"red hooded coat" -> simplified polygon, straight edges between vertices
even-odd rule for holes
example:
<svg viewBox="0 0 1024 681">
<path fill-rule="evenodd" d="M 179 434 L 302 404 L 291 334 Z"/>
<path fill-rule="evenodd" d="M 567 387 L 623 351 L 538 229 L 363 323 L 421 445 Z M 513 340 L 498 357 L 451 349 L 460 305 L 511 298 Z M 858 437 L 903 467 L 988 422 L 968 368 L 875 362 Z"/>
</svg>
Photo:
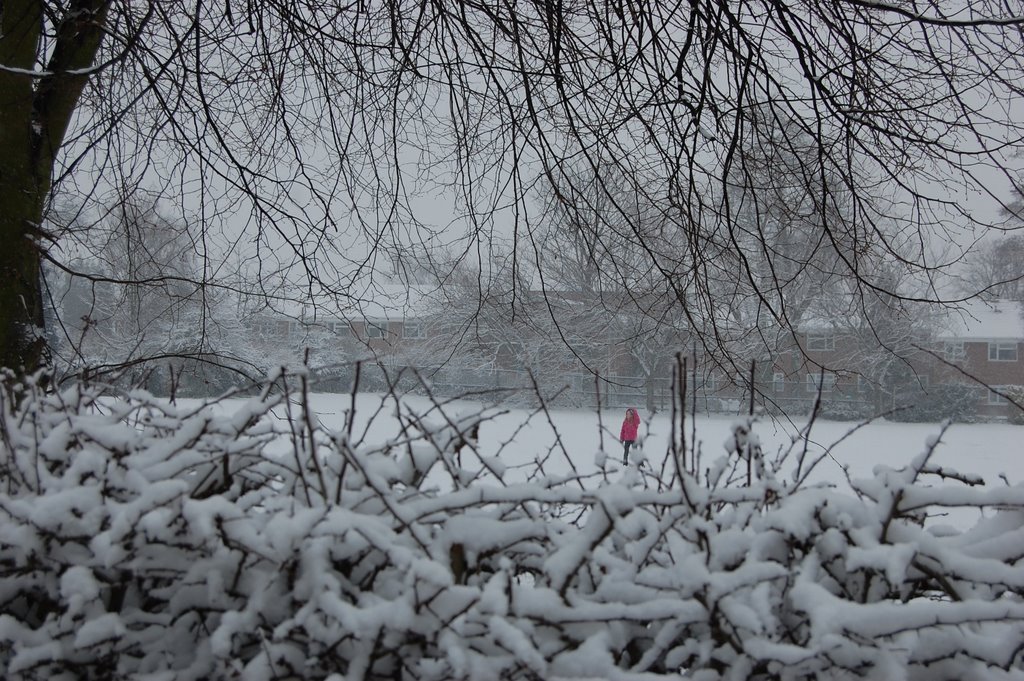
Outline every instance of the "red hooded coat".
<svg viewBox="0 0 1024 681">
<path fill-rule="evenodd" d="M 635 441 L 637 437 L 638 429 L 640 421 L 639 417 L 635 409 L 628 408 L 620 432 L 620 441 Z"/>
</svg>

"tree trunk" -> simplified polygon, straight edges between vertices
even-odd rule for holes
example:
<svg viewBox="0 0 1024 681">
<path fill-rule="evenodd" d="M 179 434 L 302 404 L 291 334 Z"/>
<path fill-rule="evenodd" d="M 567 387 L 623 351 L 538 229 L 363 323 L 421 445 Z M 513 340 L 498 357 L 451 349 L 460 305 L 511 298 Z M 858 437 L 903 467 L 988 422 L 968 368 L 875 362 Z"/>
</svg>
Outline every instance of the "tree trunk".
<svg viewBox="0 0 1024 681">
<path fill-rule="evenodd" d="M 5 244 L 0 251 L 0 364 L 19 373 L 33 371 L 43 364 L 45 348 L 40 270 L 42 248 L 38 241 L 38 225 L 42 216 L 37 193 L 25 188 L 18 178 L 10 179 L 9 172 L 18 168 L 8 160 L 0 178 L 0 238 Z"/>
<path fill-rule="evenodd" d="M 655 387 L 654 372 L 652 371 L 647 373 L 646 380 L 645 407 L 648 414 L 653 413 L 656 407 L 655 398 Z"/>
<path fill-rule="evenodd" d="M 2 153 L 0 164 L 0 238 L 4 246 L 0 249 L 0 364 L 18 371 L 31 371 L 41 365 L 44 346 L 41 330 L 43 322 L 40 271 L 42 245 L 38 239 L 42 208 L 38 179 L 32 160 L 34 106 L 35 92 L 33 76 L 19 71 L 34 71 L 42 22 L 41 3 L 31 0 L 3 0 L 0 42 L 0 63 L 12 68 L 0 70 L 0 149 Z"/>
<path fill-rule="evenodd" d="M 0 70 L 0 259 L 0 364 L 19 373 L 29 373 L 44 365 L 45 349 L 41 263 L 47 246 L 42 229 L 43 212 L 49 195 L 54 163 L 101 42 L 109 4 L 107 0 L 72 0 L 57 25 L 49 28 L 55 32 L 48 54 L 42 54 L 43 4 L 35 0 L 0 0 L 0 63 L 6 67 Z M 48 60 L 41 72 L 38 62 Z"/>
</svg>

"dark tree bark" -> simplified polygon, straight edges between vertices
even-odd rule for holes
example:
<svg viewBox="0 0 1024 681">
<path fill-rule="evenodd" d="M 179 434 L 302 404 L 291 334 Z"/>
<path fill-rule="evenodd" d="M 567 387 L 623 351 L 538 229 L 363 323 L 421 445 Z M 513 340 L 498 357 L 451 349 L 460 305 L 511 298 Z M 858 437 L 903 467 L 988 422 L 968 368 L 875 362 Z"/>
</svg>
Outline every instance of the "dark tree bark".
<svg viewBox="0 0 1024 681">
<path fill-rule="evenodd" d="M 0 365 L 29 373 L 41 367 L 45 356 L 41 262 L 49 239 L 42 229 L 43 213 L 50 191 L 54 163 L 83 90 L 101 42 L 109 4 L 106 0 L 77 0 L 69 4 L 49 37 L 44 32 L 44 4 L 35 0 L 4 0 L 0 6 L 0 65 L 0 139 L 0 265 Z"/>
</svg>

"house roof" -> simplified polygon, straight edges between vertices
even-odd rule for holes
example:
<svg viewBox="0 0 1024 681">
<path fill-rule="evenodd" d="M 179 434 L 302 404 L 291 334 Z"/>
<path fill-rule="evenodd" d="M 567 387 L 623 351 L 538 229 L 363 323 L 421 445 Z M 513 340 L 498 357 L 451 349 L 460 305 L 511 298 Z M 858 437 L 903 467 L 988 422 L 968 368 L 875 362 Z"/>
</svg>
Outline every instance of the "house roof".
<svg viewBox="0 0 1024 681">
<path fill-rule="evenodd" d="M 277 297 L 262 312 L 310 323 L 321 323 L 339 320 L 380 322 L 422 318 L 439 310 L 441 298 L 438 287 L 382 283 L 374 283 L 350 287 L 343 296 L 333 296 L 324 294 L 312 296 L 297 294 L 295 298 Z"/>
<path fill-rule="evenodd" d="M 938 334 L 939 340 L 1024 340 L 1024 307 L 1020 302 L 1005 300 L 990 301 L 972 300 L 961 304 L 955 309 L 951 309 L 945 317 Z"/>
</svg>

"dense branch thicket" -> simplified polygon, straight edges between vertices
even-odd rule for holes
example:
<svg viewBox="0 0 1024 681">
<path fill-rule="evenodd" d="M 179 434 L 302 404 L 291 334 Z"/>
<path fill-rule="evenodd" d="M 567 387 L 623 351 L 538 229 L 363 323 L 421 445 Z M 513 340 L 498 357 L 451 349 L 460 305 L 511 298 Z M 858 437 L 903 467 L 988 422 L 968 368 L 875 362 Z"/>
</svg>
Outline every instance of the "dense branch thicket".
<svg viewBox="0 0 1024 681">
<path fill-rule="evenodd" d="M 557 447 L 537 452 L 534 471 L 507 469 L 500 458 L 480 455 L 476 438 L 489 427 L 486 413 L 422 401 L 419 408 L 387 394 L 371 416 L 347 409 L 330 428 L 321 425 L 297 376 L 282 376 L 261 395 L 198 407 L 169 404 L 140 392 L 112 399 L 83 384 L 49 394 L 30 384 L 11 386 L 20 399 L 14 404 L 0 391 L 3 441 L 0 458 L 0 663 L 7 679 L 107 678 L 416 679 L 692 678 L 697 679 L 1022 679 L 1024 491 L 931 465 L 941 431 L 905 469 L 882 468 L 844 489 L 806 484 L 814 462 L 800 446 L 766 459 L 748 422 L 737 423 L 728 454 L 706 465 L 680 444 L 672 445 L 657 478 L 649 468 L 582 479 L 553 457 L 593 455 Z M 967 531 L 924 525 L 925 516 L 953 507 L 985 509 L 984 519 Z M 369 437 L 366 420 L 392 411 L 395 427 L 386 437 Z"/>
<path fill-rule="evenodd" d="M 203 265 L 195 283 L 263 296 L 275 307 L 280 284 L 298 282 L 307 294 L 330 294 L 340 312 L 357 310 L 367 295 L 352 285 L 387 261 L 401 272 L 434 268 L 443 283 L 453 261 L 485 269 L 496 252 L 510 256 L 514 278 L 541 263 L 549 217 L 535 206 L 552 195 L 566 224 L 595 229 L 597 251 L 615 254 L 622 243 L 639 244 L 635 253 L 603 274 L 621 289 L 641 288 L 656 320 L 667 306 L 712 349 L 725 350 L 754 323 L 786 329 L 801 321 L 800 293 L 826 279 L 846 281 L 854 297 L 923 297 L 892 286 L 894 266 L 928 285 L 947 262 L 931 253 L 928 240 L 980 220 L 966 200 L 1001 203 L 999 178 L 1013 177 L 1008 159 L 1021 148 L 1021 122 L 1010 106 L 1020 95 L 1024 6 L 1018 1 L 899 3 L 821 0 L 698 0 L 689 3 L 557 2 L 296 2 L 276 0 L 192 4 L 114 0 L 42 2 L 6 2 L 0 39 L 0 123 L 6 170 L 0 177 L 0 222 L 3 232 L 0 356 L 9 367 L 38 365 L 44 296 L 38 285 L 41 258 L 63 267 L 92 247 L 89 233 L 112 196 L 132 196 L 141 186 L 180 206 Z M 45 209 L 54 195 L 82 211 L 74 224 Z M 545 286 L 536 271 L 526 281 Z"/>
</svg>

